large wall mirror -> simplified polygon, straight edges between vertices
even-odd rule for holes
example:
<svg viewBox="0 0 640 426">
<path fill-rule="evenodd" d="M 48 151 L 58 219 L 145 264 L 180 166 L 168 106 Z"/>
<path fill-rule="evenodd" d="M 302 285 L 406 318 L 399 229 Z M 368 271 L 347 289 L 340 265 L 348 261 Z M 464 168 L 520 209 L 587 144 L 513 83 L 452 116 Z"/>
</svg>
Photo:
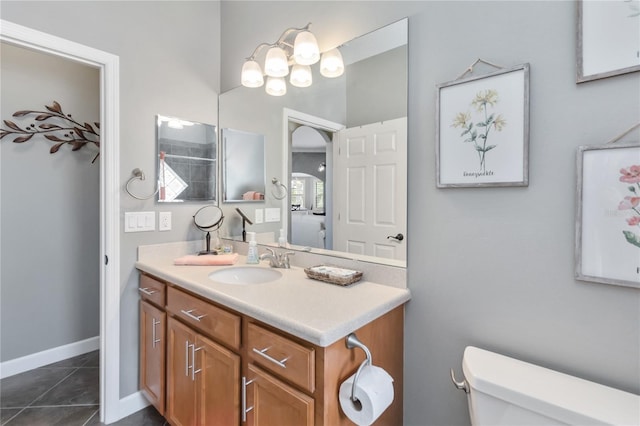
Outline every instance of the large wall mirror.
<svg viewBox="0 0 640 426">
<path fill-rule="evenodd" d="M 293 248 L 304 249 L 399 266 L 406 266 L 407 117 L 408 21 L 404 19 L 342 44 L 339 48 L 345 63 L 345 73 L 338 78 L 324 78 L 312 65 L 313 83 L 310 87 L 300 88 L 288 85 L 286 96 L 274 97 L 266 94 L 264 88 L 239 87 L 219 95 L 219 126 L 264 135 L 267 185 L 264 204 L 253 208 L 278 207 L 281 212 L 281 221 L 252 226 L 257 233 L 273 233 L 275 243 L 282 228 Z M 222 234 L 235 238 L 239 227 L 230 220 Z M 286 185 L 288 193 L 282 200 L 279 185 L 270 185 L 273 180 Z M 247 209 L 247 214 L 254 215 L 253 209 Z"/>
<path fill-rule="evenodd" d="M 217 184 L 217 145 L 216 126 L 177 118 L 158 115 L 156 119 L 156 129 L 158 156 L 158 171 L 159 181 L 158 202 L 164 202 L 206 201 L 211 202 L 216 202 Z"/>
</svg>

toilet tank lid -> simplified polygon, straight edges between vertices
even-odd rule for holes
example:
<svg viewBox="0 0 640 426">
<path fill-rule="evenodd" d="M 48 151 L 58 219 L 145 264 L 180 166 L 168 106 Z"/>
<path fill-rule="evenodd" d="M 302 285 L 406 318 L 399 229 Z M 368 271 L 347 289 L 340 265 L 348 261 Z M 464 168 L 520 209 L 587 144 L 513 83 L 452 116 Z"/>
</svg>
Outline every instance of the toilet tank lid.
<svg viewBox="0 0 640 426">
<path fill-rule="evenodd" d="M 609 387 L 478 348 L 469 346 L 465 349 L 463 359 L 463 370 L 465 378 L 472 390 L 484 393 L 569 424 L 587 424 L 595 422 L 616 425 L 640 425 L 640 396 Z"/>
</svg>

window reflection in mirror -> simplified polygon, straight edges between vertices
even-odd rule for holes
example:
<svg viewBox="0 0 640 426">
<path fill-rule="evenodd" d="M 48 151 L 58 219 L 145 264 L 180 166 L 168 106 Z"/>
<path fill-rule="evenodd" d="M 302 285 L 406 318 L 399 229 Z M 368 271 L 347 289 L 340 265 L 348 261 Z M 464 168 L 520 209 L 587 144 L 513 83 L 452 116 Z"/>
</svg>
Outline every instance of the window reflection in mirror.
<svg viewBox="0 0 640 426">
<path fill-rule="evenodd" d="M 158 157 L 158 175 L 159 185 L 158 202 L 216 201 L 217 147 L 216 126 L 177 118 L 158 115 L 156 121 Z"/>
</svg>

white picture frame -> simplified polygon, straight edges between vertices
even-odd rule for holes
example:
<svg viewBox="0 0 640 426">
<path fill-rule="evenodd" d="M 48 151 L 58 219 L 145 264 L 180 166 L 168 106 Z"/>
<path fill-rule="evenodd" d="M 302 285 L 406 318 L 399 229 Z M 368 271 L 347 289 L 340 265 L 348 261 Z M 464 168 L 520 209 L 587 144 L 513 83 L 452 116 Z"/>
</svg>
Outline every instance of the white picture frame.
<svg viewBox="0 0 640 426">
<path fill-rule="evenodd" d="M 436 127 L 436 154 L 437 188 L 455 187 L 481 187 L 528 186 L 529 112 L 529 64 L 522 64 L 514 67 L 479 76 L 444 83 L 437 86 Z"/>
<path fill-rule="evenodd" d="M 578 280 L 640 288 L 640 143 L 615 144 L 579 147 L 577 154 L 576 226 L 575 239 L 575 276 Z"/>
<path fill-rule="evenodd" d="M 628 73 L 640 71 L 640 0 L 591 1 L 577 0 L 577 83 L 581 83 Z"/>
</svg>

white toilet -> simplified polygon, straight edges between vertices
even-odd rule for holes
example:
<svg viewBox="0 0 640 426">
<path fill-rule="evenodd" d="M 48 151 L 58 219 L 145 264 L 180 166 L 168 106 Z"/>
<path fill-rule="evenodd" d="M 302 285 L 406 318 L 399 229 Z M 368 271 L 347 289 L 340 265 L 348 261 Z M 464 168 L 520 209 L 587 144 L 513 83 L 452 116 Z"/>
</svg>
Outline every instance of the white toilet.
<svg viewBox="0 0 640 426">
<path fill-rule="evenodd" d="M 463 367 L 465 382 L 455 384 L 467 392 L 471 422 L 473 426 L 484 425 L 490 426 L 503 425 L 597 425 L 636 426 L 640 425 L 640 396 L 598 384 L 474 347 L 467 347 L 464 352 Z"/>
</svg>

